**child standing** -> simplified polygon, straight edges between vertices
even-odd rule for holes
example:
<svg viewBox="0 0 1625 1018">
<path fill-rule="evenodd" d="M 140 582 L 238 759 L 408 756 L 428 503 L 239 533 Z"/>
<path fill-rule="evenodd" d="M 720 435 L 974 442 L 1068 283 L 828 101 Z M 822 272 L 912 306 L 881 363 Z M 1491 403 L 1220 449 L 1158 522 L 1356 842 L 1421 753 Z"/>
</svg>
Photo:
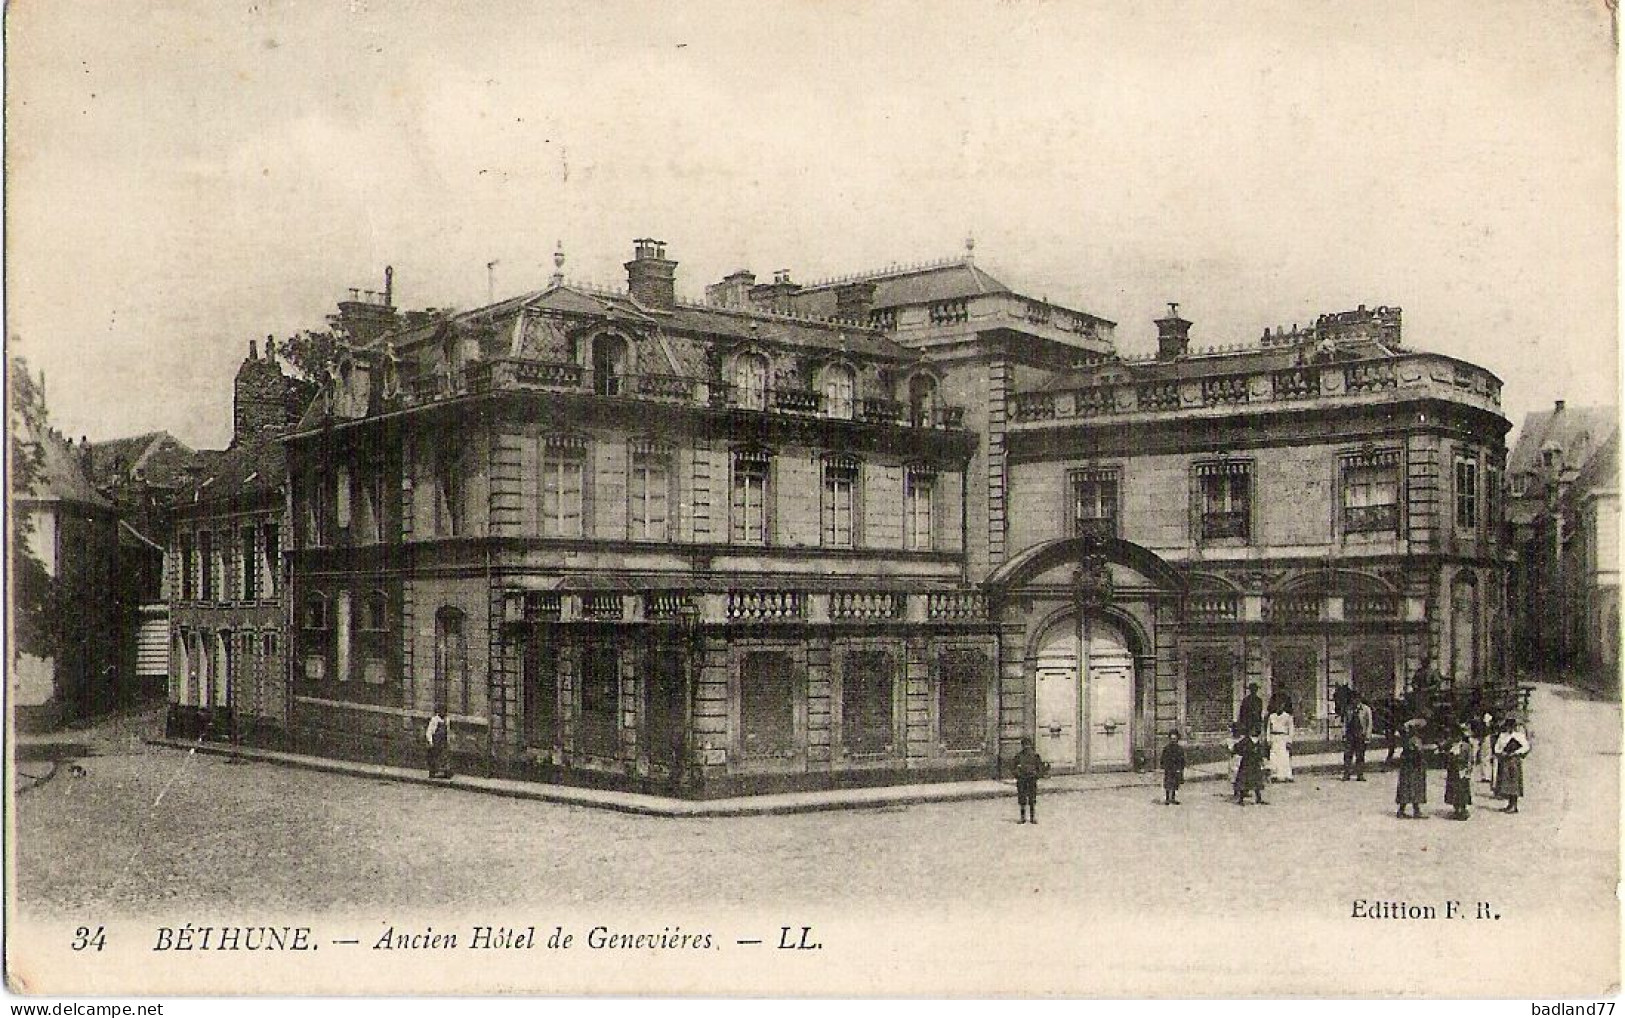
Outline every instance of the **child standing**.
<svg viewBox="0 0 1625 1018">
<path fill-rule="evenodd" d="M 1020 812 L 1018 823 L 1037 823 L 1036 814 L 1037 782 L 1039 778 L 1046 769 L 1044 762 L 1036 751 L 1032 738 L 1023 736 L 1020 750 L 1014 760 L 1014 770 L 1017 786 L 1018 805 Z"/>
<path fill-rule="evenodd" d="M 1180 740 L 1180 734 L 1177 729 L 1170 732 L 1168 740 L 1161 754 L 1161 765 L 1164 777 L 1165 805 L 1178 805 L 1177 792 L 1183 782 L 1186 763 L 1186 755 Z"/>
</svg>

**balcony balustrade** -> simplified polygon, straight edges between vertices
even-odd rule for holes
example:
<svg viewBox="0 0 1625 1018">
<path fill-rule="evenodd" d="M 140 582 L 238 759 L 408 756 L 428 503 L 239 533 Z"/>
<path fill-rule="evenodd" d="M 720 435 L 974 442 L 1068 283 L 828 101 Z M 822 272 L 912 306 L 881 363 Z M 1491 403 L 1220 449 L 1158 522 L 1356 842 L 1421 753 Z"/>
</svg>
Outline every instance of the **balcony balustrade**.
<svg viewBox="0 0 1625 1018">
<path fill-rule="evenodd" d="M 901 616 L 906 605 L 906 595 L 893 592 L 835 592 L 830 595 L 828 611 L 831 620 L 871 620 L 894 619 Z"/>
<path fill-rule="evenodd" d="M 1345 506 L 1342 511 L 1343 529 L 1345 533 L 1370 533 L 1397 532 L 1399 521 L 1399 508 L 1396 502 L 1365 506 Z"/>
<path fill-rule="evenodd" d="M 1377 620 L 1395 620 L 1401 616 L 1401 599 L 1394 595 L 1375 595 L 1363 594 L 1345 596 L 1344 601 L 1344 617 L 1352 621 Z"/>
<path fill-rule="evenodd" d="M 927 619 L 931 621 L 978 621 L 988 618 L 987 598 L 980 591 L 952 591 L 927 594 Z"/>
<path fill-rule="evenodd" d="M 1221 623 L 1237 621 L 1241 617 L 1240 604 L 1241 599 L 1238 595 L 1225 593 L 1202 593 L 1187 594 L 1185 612 L 1187 620 L 1196 623 Z"/>
<path fill-rule="evenodd" d="M 1263 615 L 1266 620 L 1277 622 L 1302 622 L 1319 621 L 1322 617 L 1323 597 L 1317 593 L 1312 595 L 1278 595 L 1267 598 L 1263 606 Z"/>
<path fill-rule="evenodd" d="M 1086 385 L 1071 389 L 1018 392 L 1011 399 L 1011 419 L 1015 426 L 1110 416 L 1204 410 L 1212 412 L 1232 407 L 1264 407 L 1280 403 L 1328 402 L 1410 392 L 1499 411 L 1502 385 L 1489 372 L 1438 355 L 1414 354 L 1376 360 L 1305 365 L 1287 369 L 1175 379 Z"/>
<path fill-rule="evenodd" d="M 783 621 L 800 620 L 805 615 L 805 597 L 801 591 L 730 591 L 728 595 L 728 616 L 730 620 L 751 621 Z"/>
</svg>

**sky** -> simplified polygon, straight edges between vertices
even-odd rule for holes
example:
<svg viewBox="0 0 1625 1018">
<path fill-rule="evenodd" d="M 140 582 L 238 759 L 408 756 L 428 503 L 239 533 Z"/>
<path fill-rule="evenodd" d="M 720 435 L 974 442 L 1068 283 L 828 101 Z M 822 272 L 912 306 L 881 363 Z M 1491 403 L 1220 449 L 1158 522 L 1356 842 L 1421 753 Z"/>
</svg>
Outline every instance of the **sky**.
<svg viewBox="0 0 1625 1018">
<path fill-rule="evenodd" d="M 665 239 L 685 297 L 738 268 L 803 280 L 960 254 L 973 235 L 977 262 L 1017 290 L 1114 319 L 1125 353 L 1155 348 L 1155 319 L 1176 299 L 1198 345 L 1255 342 L 1262 330 L 1365 304 L 1403 306 L 1406 345 L 1469 359 L 1499 374 L 1512 421 L 1554 402 L 1614 403 L 1618 386 L 1615 42 L 1603 0 L 1430 2 L 967 2 L 416 3 L 361 0 L 148 2 L 17 0 L 7 6 L 6 334 L 11 351 L 46 373 L 50 417 L 65 432 L 99 440 L 163 428 L 199 448 L 230 440 L 232 377 L 251 340 L 320 327 L 351 286 L 378 290 L 390 264 L 400 307 L 468 307 L 544 285 L 560 243 L 570 278 L 622 285 L 634 237 Z"/>
</svg>

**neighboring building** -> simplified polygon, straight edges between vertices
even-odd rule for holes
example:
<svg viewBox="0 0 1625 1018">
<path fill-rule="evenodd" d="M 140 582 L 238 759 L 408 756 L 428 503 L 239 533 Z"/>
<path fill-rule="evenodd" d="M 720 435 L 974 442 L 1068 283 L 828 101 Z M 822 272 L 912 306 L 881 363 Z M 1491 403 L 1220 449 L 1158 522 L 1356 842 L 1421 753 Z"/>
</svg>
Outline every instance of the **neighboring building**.
<svg viewBox="0 0 1625 1018">
<path fill-rule="evenodd" d="M 197 464 L 198 454 L 165 431 L 94 443 L 88 447 L 90 475 L 99 492 L 112 502 L 119 516 L 121 597 L 135 602 L 139 620 L 133 646 L 120 648 L 121 670 L 133 672 L 143 695 L 163 696 L 168 687 L 169 655 L 169 616 L 164 561 L 164 547 L 169 527 L 168 508 L 184 485 L 188 470 Z"/>
<path fill-rule="evenodd" d="M 292 497 L 290 726 L 298 744 L 368 760 L 417 760 L 429 711 L 447 711 L 462 766 L 519 776 L 659 788 L 685 795 L 988 775 L 1030 734 L 1061 771 L 1141 766 L 1171 726 L 1216 745 L 1248 681 L 1289 690 L 1307 730 L 1324 733 L 1337 684 L 1388 697 L 1431 669 L 1448 688 L 1503 681 L 1505 564 L 1498 479 L 1505 455 L 1499 379 L 1471 364 L 1402 347 L 1398 309 L 1338 313 L 1244 350 L 1196 353 L 1176 309 L 1159 322 L 1159 356 L 1135 362 L 1116 355 L 1111 321 L 1017 294 L 967 258 L 800 287 L 782 270 L 765 284 L 741 271 L 708 288 L 705 305 L 675 299 L 675 263 L 658 241 L 637 241 L 626 293 L 600 293 L 563 283 L 467 313 L 396 313 L 390 302 L 348 301 L 334 324 L 357 340 L 287 443 Z"/>
<path fill-rule="evenodd" d="M 24 421 L 12 420 L 24 441 L 40 449 L 40 469 L 31 491 L 12 491 L 11 510 L 18 534 L 26 529 L 27 545 L 49 578 L 50 598 L 43 617 L 26 628 L 48 632 L 49 652 L 33 652 L 16 639 L 11 645 L 10 702 L 17 725 L 26 729 L 49 728 L 66 721 L 90 717 L 128 702 L 134 694 L 131 672 L 119 669 L 121 645 L 133 645 L 129 622 L 120 611 L 116 595 L 119 585 L 119 522 L 114 506 L 96 490 L 87 476 L 84 451 L 52 429 L 38 434 Z M 22 619 L 14 619 L 13 635 L 26 626 Z M 10 585 L 15 596 L 17 577 Z"/>
<path fill-rule="evenodd" d="M 238 739 L 264 745 L 281 743 L 287 720 L 283 551 L 287 533 L 286 455 L 280 439 L 301 410 L 308 385 L 285 374 L 269 346 L 264 358 L 253 343 L 234 383 L 234 435 L 228 450 L 203 452 L 183 468 L 183 481 L 168 509 L 169 687 L 170 709 L 167 730 L 172 736 Z"/>
<path fill-rule="evenodd" d="M 1557 400 L 1552 411 L 1528 414 L 1508 463 L 1512 539 L 1516 548 L 1514 638 L 1519 666 L 1531 669 L 1575 669 L 1616 682 L 1619 667 L 1618 542 L 1619 525 L 1618 458 L 1618 409 L 1611 407 L 1569 407 Z"/>
</svg>

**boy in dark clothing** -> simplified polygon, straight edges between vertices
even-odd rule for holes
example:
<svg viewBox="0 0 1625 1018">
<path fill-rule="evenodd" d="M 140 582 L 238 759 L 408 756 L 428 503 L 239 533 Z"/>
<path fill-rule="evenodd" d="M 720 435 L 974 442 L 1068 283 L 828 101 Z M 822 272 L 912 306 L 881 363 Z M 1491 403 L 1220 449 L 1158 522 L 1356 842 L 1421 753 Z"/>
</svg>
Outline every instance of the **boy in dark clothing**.
<svg viewBox="0 0 1625 1018">
<path fill-rule="evenodd" d="M 1186 763 L 1186 755 L 1180 740 L 1180 733 L 1175 730 L 1170 732 L 1168 742 L 1161 753 L 1161 766 L 1164 777 L 1165 804 L 1178 805 L 1177 792 L 1183 782 Z"/>
<path fill-rule="evenodd" d="M 1018 805 L 1021 814 L 1018 823 L 1036 822 L 1037 781 L 1046 769 L 1044 762 L 1034 748 L 1033 740 L 1029 737 L 1023 737 L 1021 748 L 1014 760 L 1014 771 L 1017 785 Z"/>
</svg>

